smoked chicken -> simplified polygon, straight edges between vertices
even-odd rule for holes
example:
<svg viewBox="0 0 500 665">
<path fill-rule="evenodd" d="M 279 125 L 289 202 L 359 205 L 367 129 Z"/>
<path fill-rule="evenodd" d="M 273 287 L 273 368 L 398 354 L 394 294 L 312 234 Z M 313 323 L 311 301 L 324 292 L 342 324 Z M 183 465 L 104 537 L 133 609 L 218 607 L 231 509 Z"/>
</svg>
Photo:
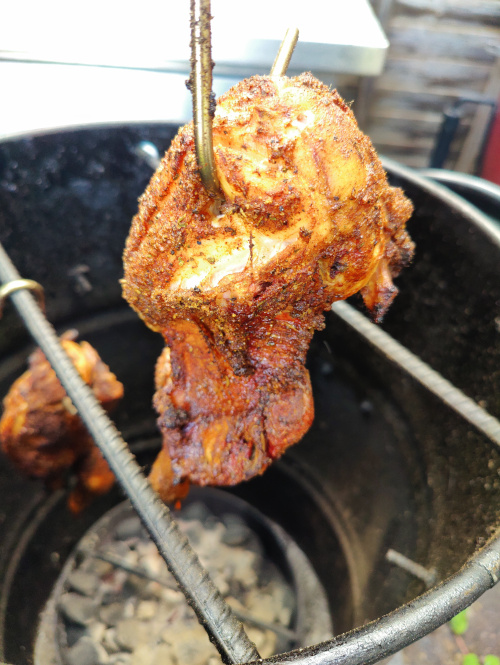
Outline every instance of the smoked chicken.
<svg viewBox="0 0 500 665">
<path fill-rule="evenodd" d="M 60 487 L 68 470 L 75 470 L 78 479 L 77 484 L 69 496 L 68 505 L 73 512 L 77 513 L 89 503 L 93 496 L 107 492 L 114 484 L 114 475 L 87 431 L 65 391 L 41 350 L 37 349 L 29 358 L 29 369 L 14 382 L 4 400 L 4 410 L 0 423 L 0 441 L 3 452 L 7 454 L 17 467 L 29 477 L 44 480 L 50 488 Z M 105 409 L 110 412 L 123 395 L 123 387 L 90 344 L 84 341 L 78 343 L 72 340 L 73 333 L 67 333 L 60 341 L 85 383 L 90 386 Z"/>
<path fill-rule="evenodd" d="M 313 420 L 313 403 L 309 375 L 304 363 L 313 331 L 323 328 L 323 313 L 333 303 L 360 291 L 374 319 L 379 321 L 398 291 L 391 281 L 412 258 L 413 244 L 404 228 L 413 208 L 401 190 L 391 187 L 370 141 L 358 128 L 352 112 L 339 95 L 307 73 L 294 78 L 257 76 L 241 82 L 219 99 L 213 121 L 214 156 L 221 190 L 219 199 L 211 197 L 202 186 L 196 162 L 192 124 L 180 130 L 141 199 L 124 251 L 123 295 L 150 328 L 162 334 L 167 344 L 157 363 L 155 403 L 164 444 L 151 472 L 151 481 L 165 501 L 184 495 L 190 482 L 201 485 L 232 485 L 260 473 L 308 430 Z"/>
</svg>

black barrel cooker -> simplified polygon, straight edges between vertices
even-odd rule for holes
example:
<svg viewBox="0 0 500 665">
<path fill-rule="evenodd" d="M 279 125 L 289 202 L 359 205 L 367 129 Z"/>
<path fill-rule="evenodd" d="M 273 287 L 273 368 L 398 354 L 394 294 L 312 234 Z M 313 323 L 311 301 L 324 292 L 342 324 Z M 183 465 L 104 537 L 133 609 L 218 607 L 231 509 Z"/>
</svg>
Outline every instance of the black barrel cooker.
<svg viewBox="0 0 500 665">
<path fill-rule="evenodd" d="M 309 434 L 261 477 L 225 491 L 229 498 L 235 495 L 280 526 L 307 556 L 325 591 L 335 633 L 342 637 L 273 659 L 275 663 L 296 662 L 303 665 L 373 663 L 434 629 L 495 584 L 500 574 L 500 542 L 496 539 L 500 514 L 500 451 L 496 445 L 363 339 L 332 312 L 325 330 L 315 336 L 308 358 L 315 398 L 316 417 Z M 148 467 L 160 446 L 152 404 L 154 364 L 162 348 L 162 336 L 150 332 L 120 297 L 121 253 L 138 198 L 152 174 L 138 147 L 144 140 L 165 151 L 178 127 L 152 124 L 77 129 L 7 140 L 0 144 L 0 239 L 22 276 L 38 281 L 45 288 L 46 316 L 61 332 L 73 327 L 94 346 L 125 386 L 125 398 L 112 417 L 142 466 Z M 381 327 L 496 417 L 500 418 L 500 230 L 487 218 L 457 196 L 392 162 L 385 162 L 392 183 L 403 187 L 416 209 L 407 227 L 416 243 L 415 262 L 396 280 L 400 291 Z M 24 479 L 2 455 L 0 459 L 0 660 L 17 665 L 31 664 L 40 615 L 68 557 L 85 532 L 123 497 L 119 489 L 97 500 L 76 519 L 67 511 L 64 490 L 51 495 L 39 484 Z M 12 305 L 7 302 L 0 324 L 0 397 L 4 396 L 13 380 L 24 371 L 32 343 Z M 425 582 L 386 558 L 391 549 L 435 572 L 435 586 L 427 591 Z M 350 303 L 361 309 L 360 300 L 353 298 Z"/>
</svg>

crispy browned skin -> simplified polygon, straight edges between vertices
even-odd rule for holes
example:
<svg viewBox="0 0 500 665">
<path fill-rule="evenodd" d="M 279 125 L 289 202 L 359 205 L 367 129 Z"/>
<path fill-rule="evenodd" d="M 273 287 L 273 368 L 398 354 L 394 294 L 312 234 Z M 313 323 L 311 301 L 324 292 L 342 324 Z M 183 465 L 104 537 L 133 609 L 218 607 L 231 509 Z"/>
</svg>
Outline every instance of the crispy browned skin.
<svg viewBox="0 0 500 665">
<path fill-rule="evenodd" d="M 192 125 L 183 126 L 142 197 L 124 252 L 123 295 L 150 327 L 164 335 L 168 347 L 157 362 L 155 402 L 165 444 L 152 472 L 152 481 L 166 500 L 184 493 L 187 481 L 203 484 L 233 484 L 263 471 L 286 447 L 300 439 L 313 421 L 313 408 L 309 378 L 303 362 L 313 331 L 323 326 L 323 311 L 360 290 L 375 319 L 379 321 L 397 292 L 391 280 L 411 259 L 414 247 L 404 228 L 413 208 L 400 190 L 390 187 L 370 140 L 358 130 L 353 114 L 340 97 L 306 73 L 296 78 L 254 77 L 237 85 L 219 100 L 213 125 L 215 159 L 224 202 L 212 200 L 201 185 L 195 158 Z"/>
<path fill-rule="evenodd" d="M 152 482 L 166 501 L 177 497 L 186 487 L 178 488 L 175 481 L 188 479 L 198 485 L 232 485 L 260 473 L 290 445 L 303 435 L 312 423 L 313 405 L 309 375 L 303 364 L 312 332 L 284 312 L 267 324 L 263 323 L 249 344 L 248 353 L 254 372 L 236 376 L 226 356 L 215 346 L 211 334 L 193 321 L 177 320 L 164 330 L 167 346 L 157 362 L 155 406 L 160 415 L 159 422 L 164 441 L 164 451 L 153 467 Z"/>
<path fill-rule="evenodd" d="M 114 483 L 114 476 L 83 424 L 69 398 L 41 350 L 37 349 L 29 358 L 29 369 L 15 381 L 4 400 L 4 410 L 0 423 L 0 440 L 2 449 L 22 472 L 30 477 L 45 480 L 50 487 L 60 486 L 68 469 L 76 471 L 78 482 L 68 501 L 72 512 L 78 512 L 87 505 L 93 496 L 107 492 Z M 97 398 L 107 411 L 111 410 L 123 396 L 123 386 L 110 371 L 90 344 L 86 342 L 77 343 L 65 337 L 61 341 L 83 380 L 92 388 Z"/>
</svg>

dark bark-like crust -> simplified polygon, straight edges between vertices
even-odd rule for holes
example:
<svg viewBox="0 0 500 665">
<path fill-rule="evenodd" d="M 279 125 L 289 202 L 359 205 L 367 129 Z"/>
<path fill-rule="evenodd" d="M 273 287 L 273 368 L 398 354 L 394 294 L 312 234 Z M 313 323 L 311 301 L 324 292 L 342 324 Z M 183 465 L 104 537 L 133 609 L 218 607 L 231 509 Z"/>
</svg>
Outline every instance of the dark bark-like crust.
<svg viewBox="0 0 500 665">
<path fill-rule="evenodd" d="M 4 400 L 4 410 L 0 423 L 0 438 L 1 448 L 21 471 L 30 477 L 43 480 L 51 487 L 61 486 L 66 471 L 72 469 L 77 473 L 78 483 L 69 498 L 69 506 L 75 512 L 79 512 L 94 496 L 108 491 L 114 483 L 114 476 L 86 429 L 41 349 L 37 349 L 30 357 L 28 370 L 15 381 Z M 106 410 L 111 411 L 123 395 L 123 387 L 92 347 L 86 342 L 77 343 L 66 337 L 60 341 L 82 377 Z"/>
</svg>

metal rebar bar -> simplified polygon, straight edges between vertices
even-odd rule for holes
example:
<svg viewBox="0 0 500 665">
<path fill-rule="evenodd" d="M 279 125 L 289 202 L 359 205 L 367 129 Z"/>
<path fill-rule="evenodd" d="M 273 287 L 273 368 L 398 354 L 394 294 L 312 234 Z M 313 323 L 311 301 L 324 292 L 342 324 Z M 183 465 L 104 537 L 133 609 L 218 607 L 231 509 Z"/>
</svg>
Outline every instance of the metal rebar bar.
<svg viewBox="0 0 500 665">
<path fill-rule="evenodd" d="M 433 568 L 428 569 L 407 557 L 399 552 L 389 548 L 386 553 L 386 560 L 411 574 L 424 582 L 427 588 L 431 588 L 435 583 L 437 579 L 437 570 Z"/>
<path fill-rule="evenodd" d="M 383 330 L 371 322 L 362 314 L 345 302 L 335 302 L 332 307 L 332 311 L 392 361 L 398 365 L 456 412 L 479 430 L 500 447 L 500 421 L 495 418 L 423 361 Z"/>
<path fill-rule="evenodd" d="M 214 64 L 211 57 L 210 0 L 191 0 L 191 74 L 190 83 L 193 100 L 193 115 L 195 146 L 198 165 L 203 185 L 210 194 L 217 196 L 220 188 L 215 165 L 213 146 L 212 121 L 215 110 L 215 99 L 212 89 L 212 70 Z"/>
<path fill-rule="evenodd" d="M 83 421 L 145 526 L 163 559 L 221 655 L 224 663 L 239 663 L 258 659 L 259 655 L 254 645 L 247 637 L 242 626 L 213 583 L 184 535 L 177 526 L 168 508 L 162 503 L 146 478 L 127 445 L 97 400 L 89 386 L 84 382 L 60 343 L 54 329 L 47 320 L 29 291 L 19 290 L 9 295 L 32 337 L 41 348 L 79 413 Z M 0 284 L 17 280 L 21 277 L 0 243 Z"/>
<path fill-rule="evenodd" d="M 296 28 L 288 28 L 286 32 L 270 72 L 270 76 L 285 76 L 291 58 L 299 37 L 299 30 Z"/>
</svg>

